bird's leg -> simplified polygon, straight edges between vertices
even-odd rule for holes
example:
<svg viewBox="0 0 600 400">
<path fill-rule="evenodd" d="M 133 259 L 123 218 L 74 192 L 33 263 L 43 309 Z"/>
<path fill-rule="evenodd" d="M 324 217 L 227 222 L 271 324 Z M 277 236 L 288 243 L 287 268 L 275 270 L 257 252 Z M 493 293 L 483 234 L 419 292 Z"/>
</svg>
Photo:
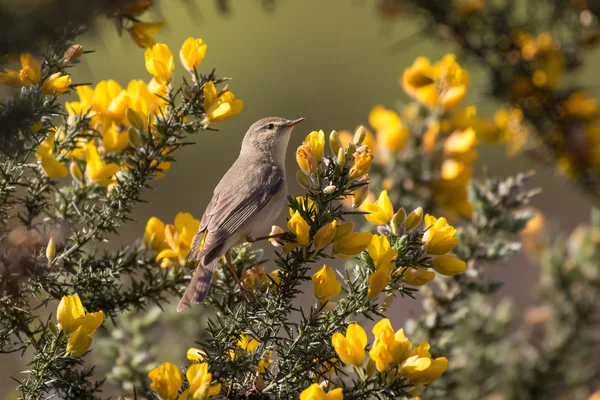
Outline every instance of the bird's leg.
<svg viewBox="0 0 600 400">
<path fill-rule="evenodd" d="M 250 302 L 250 298 L 249 297 L 248 292 L 243 286 L 232 264 L 229 254 L 229 252 L 226 252 L 224 256 L 227 264 L 241 292 L 244 296 L 247 301 Z"/>
<path fill-rule="evenodd" d="M 251 243 L 263 240 L 274 239 L 278 239 L 283 237 L 284 235 L 285 237 L 285 233 L 280 233 L 273 235 L 269 235 L 256 238 L 255 238 L 248 236 L 246 237 L 246 241 L 249 243 Z"/>
</svg>

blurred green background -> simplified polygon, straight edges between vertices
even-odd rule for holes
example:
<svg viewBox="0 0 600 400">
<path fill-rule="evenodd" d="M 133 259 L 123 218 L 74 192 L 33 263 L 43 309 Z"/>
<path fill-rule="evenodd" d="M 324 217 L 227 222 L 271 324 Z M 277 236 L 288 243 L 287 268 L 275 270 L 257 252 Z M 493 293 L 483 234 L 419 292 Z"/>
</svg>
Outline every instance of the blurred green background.
<svg viewBox="0 0 600 400">
<path fill-rule="evenodd" d="M 258 0 L 232 2 L 231 13 L 223 15 L 212 1 L 190 1 L 163 0 L 153 12 L 144 14 L 143 20 L 164 20 L 167 24 L 155 38 L 170 46 L 177 59 L 175 77 L 185 74 L 176 57 L 180 46 L 188 36 L 201 37 L 208 45 L 207 55 L 199 69 L 205 73 L 215 66 L 218 75 L 233 77 L 230 86 L 236 97 L 244 100 L 244 111 L 232 120 L 219 124 L 220 132 L 201 132 L 194 138 L 196 145 L 184 148 L 164 178 L 156 182 L 153 190 L 146 193 L 147 204 L 140 204 L 133 215 L 136 221 L 125 227 L 114 241 L 116 245 L 129 243 L 142 238 L 146 221 L 153 215 L 170 223 L 179 211 L 191 212 L 199 220 L 218 181 L 238 154 L 242 138 L 249 124 L 263 117 L 278 116 L 290 118 L 305 117 L 306 121 L 295 129 L 288 153 L 288 178 L 294 182 L 290 187 L 290 195 L 302 194 L 293 177 L 296 171 L 294 149 L 311 130 L 352 129 L 359 124 L 366 124 L 369 111 L 376 104 L 393 107 L 406 98 L 398 84 L 400 73 L 418 56 L 424 55 L 434 59 L 455 50 L 449 42 L 434 41 L 419 34 L 420 28 L 418 17 L 406 14 L 395 20 L 387 20 L 378 13 L 376 1 L 321 0 L 277 1 L 273 9 L 266 11 Z M 531 186 L 543 186 L 543 191 L 534 204 L 545 212 L 552 227 L 565 231 L 588 218 L 591 201 L 552 170 L 521 159 L 506 158 L 501 147 L 483 146 L 476 170 L 479 176 L 485 171 L 492 176 L 502 176 L 534 167 L 538 172 Z M 93 49 L 73 71 L 73 82 L 96 82 L 103 79 L 114 79 L 125 87 L 130 79 L 150 79 L 144 66 L 143 51 L 127 37 L 119 37 L 114 26 L 108 21 L 101 21 L 94 32 L 82 37 L 80 42 L 87 51 Z M 521 307 L 531 302 L 530 287 L 537 278 L 537 270 L 519 255 L 489 275 L 506 281 L 498 296 L 513 298 Z M 477 65 L 467 60 L 465 66 L 473 76 L 467 103 L 477 105 L 479 115 L 490 116 L 499 105 L 487 99 L 485 76 Z M 405 299 L 394 304 L 390 313 L 395 326 L 399 326 L 420 307 L 418 301 Z M 595 51 L 575 80 L 593 88 L 597 81 L 595 70 L 600 63 L 600 55 Z M 13 388 L 16 383 L 3 373 L 0 377 L 0 388 Z M 307 285 L 306 304 L 312 301 L 312 289 Z M 18 355 L 14 355 L 17 368 L 9 373 L 18 378 Z M 286 223 L 282 214 L 280 224 Z"/>
</svg>

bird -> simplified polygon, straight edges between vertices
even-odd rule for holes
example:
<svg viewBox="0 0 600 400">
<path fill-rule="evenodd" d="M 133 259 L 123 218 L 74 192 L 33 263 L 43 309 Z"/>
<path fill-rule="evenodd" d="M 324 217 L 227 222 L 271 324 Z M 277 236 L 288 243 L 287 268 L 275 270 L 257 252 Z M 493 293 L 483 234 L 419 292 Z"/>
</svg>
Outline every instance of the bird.
<svg viewBox="0 0 600 400">
<path fill-rule="evenodd" d="M 202 217 L 198 231 L 193 240 L 188 260 L 197 264 L 192 279 L 178 305 L 177 311 L 202 302 L 206 297 L 212 280 L 213 272 L 222 256 L 234 246 L 244 241 L 252 242 L 262 234 L 268 231 L 286 204 L 287 194 L 287 187 L 285 171 L 285 159 L 288 143 L 294 126 L 303 121 L 304 117 L 292 120 L 279 117 L 268 117 L 260 120 L 251 125 L 243 139 L 239 156 L 217 185 L 210 201 Z M 239 285 L 239 280 L 234 270 L 230 268 Z"/>
</svg>

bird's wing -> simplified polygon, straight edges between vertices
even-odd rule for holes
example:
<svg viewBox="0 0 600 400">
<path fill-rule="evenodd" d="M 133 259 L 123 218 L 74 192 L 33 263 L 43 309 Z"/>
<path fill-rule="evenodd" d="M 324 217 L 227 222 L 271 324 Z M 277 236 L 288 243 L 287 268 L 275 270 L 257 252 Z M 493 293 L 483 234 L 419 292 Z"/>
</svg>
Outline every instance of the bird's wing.
<svg viewBox="0 0 600 400">
<path fill-rule="evenodd" d="M 194 239 L 189 257 L 190 261 L 201 260 L 208 254 L 224 245 L 227 239 L 233 235 L 239 227 L 243 225 L 246 221 L 265 206 L 269 201 L 281 188 L 284 182 L 284 175 L 279 167 L 271 166 L 266 166 L 252 178 L 256 180 L 252 185 L 252 189 L 241 193 L 234 190 L 227 190 L 226 194 L 216 190 L 203 216 L 199 230 Z M 208 264 L 212 260 L 205 260 L 204 264 Z"/>
</svg>

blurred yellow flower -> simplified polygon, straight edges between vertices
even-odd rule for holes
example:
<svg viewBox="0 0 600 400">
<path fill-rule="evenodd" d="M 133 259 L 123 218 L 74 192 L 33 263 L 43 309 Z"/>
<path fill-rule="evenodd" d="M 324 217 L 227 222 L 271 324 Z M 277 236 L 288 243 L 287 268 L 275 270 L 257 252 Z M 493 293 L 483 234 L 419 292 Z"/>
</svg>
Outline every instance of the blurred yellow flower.
<svg viewBox="0 0 600 400">
<path fill-rule="evenodd" d="M 427 384 L 439 378 L 448 368 L 448 359 L 443 357 L 432 359 L 429 350 L 430 346 L 428 342 L 423 342 L 416 348 L 411 351 L 410 355 L 401 365 L 399 374 L 408 379 L 415 384 Z"/>
<path fill-rule="evenodd" d="M 567 115 L 575 117 L 586 121 L 594 119 L 598 116 L 598 101 L 595 99 L 590 97 L 587 93 L 580 91 L 571 94 L 563 105 L 564 111 Z"/>
<path fill-rule="evenodd" d="M 439 61 L 433 64 L 425 57 L 420 57 L 416 59 L 412 66 L 405 69 L 401 80 L 401 85 L 407 94 L 431 110 L 440 109 L 443 111 L 448 111 L 453 109 L 463 100 L 466 95 L 466 90 L 469 83 L 469 74 L 457 64 L 455 56 L 451 54 L 447 54 Z"/>
<path fill-rule="evenodd" d="M 69 75 L 63 75 L 58 72 L 51 75 L 44 81 L 43 86 L 43 93 L 47 95 L 51 95 L 55 93 L 62 94 L 66 92 L 69 88 L 72 82 Z"/>
<path fill-rule="evenodd" d="M 317 211 L 317 210 L 316 206 L 314 202 L 310 197 L 306 198 L 303 196 L 298 196 L 295 198 L 298 203 L 299 207 L 299 209 L 304 210 L 306 213 L 311 214 Z M 295 211 L 291 208 L 290 207 L 289 212 L 290 217 L 294 215 Z"/>
<path fill-rule="evenodd" d="M 156 44 L 156 40 L 150 35 L 157 33 L 164 24 L 161 22 L 155 23 L 135 22 L 129 30 L 130 37 L 139 47 L 144 48 L 148 48 Z"/>
<path fill-rule="evenodd" d="M 390 269 L 391 265 L 387 265 L 379 267 L 374 273 L 369 275 L 368 280 L 368 295 L 369 299 L 375 299 L 390 282 L 391 280 L 391 273 Z"/>
<path fill-rule="evenodd" d="M 290 231 L 296 235 L 296 240 L 298 244 L 302 247 L 308 246 L 310 239 L 310 227 L 306 221 L 302 217 L 298 211 L 296 211 L 288 222 L 287 226 Z"/>
<path fill-rule="evenodd" d="M 300 395 L 300 400 L 343 400 L 342 388 L 337 388 L 332 390 L 327 393 L 324 391 L 318 383 L 315 383 L 310 386 L 302 391 Z"/>
<path fill-rule="evenodd" d="M 119 165 L 112 163 L 105 163 L 100 157 L 97 149 L 93 142 L 89 142 L 85 148 L 85 156 L 87 164 L 86 171 L 86 175 L 89 180 L 102 186 L 107 186 L 115 182 L 114 176 L 120 169 Z"/>
<path fill-rule="evenodd" d="M 200 65 L 206 54 L 207 50 L 207 45 L 202 39 L 198 38 L 188 37 L 183 44 L 180 50 L 180 60 L 185 69 L 191 72 Z"/>
<path fill-rule="evenodd" d="M 175 216 L 174 225 L 170 224 L 166 225 L 164 231 L 164 242 L 166 246 L 151 242 L 155 249 L 162 248 L 158 246 L 164 246 L 157 256 L 155 261 L 161 261 L 161 267 L 171 267 L 175 265 L 185 265 L 194 237 L 198 230 L 200 225 L 200 221 L 196 219 L 189 213 L 180 212 Z M 160 220 L 156 220 L 151 225 L 149 220 L 146 233 L 151 239 L 153 234 L 148 235 L 148 229 L 149 225 L 151 229 L 160 228 Z M 154 238 L 155 242 L 160 236 L 155 236 Z"/>
<path fill-rule="evenodd" d="M 308 145 L 313 156 L 318 165 L 322 162 L 324 156 L 325 138 L 325 133 L 321 130 L 319 131 L 313 131 L 306 136 L 305 141 Z"/>
<path fill-rule="evenodd" d="M 20 76 L 19 71 L 5 69 L 5 72 L 0 72 L 0 83 L 2 83 L 9 87 L 16 88 L 23 86 Z"/>
<path fill-rule="evenodd" d="M 380 195 L 376 203 L 370 202 L 366 202 L 361 206 L 362 210 L 369 213 L 364 215 L 367 220 L 373 224 L 378 225 L 382 225 L 386 224 L 390 222 L 394 213 L 393 211 L 393 207 L 386 190 L 383 190 Z"/>
<path fill-rule="evenodd" d="M 20 60 L 22 67 L 19 74 L 22 85 L 26 86 L 38 83 L 41 77 L 41 69 L 39 63 L 34 59 L 30 53 L 22 53 L 20 56 Z"/>
<path fill-rule="evenodd" d="M 52 129 L 48 132 L 48 137 L 42 142 L 40 144 L 36 150 L 36 158 L 40 163 L 44 172 L 51 178 L 64 177 L 68 175 L 68 171 L 65 165 L 57 160 L 53 155 L 53 147 L 56 134 L 56 130 Z"/>
<path fill-rule="evenodd" d="M 341 290 L 341 283 L 337 279 L 335 270 L 324 265 L 321 269 L 311 276 L 314 286 L 315 297 L 318 299 L 321 305 L 326 303 L 333 297 L 339 294 Z"/>
<path fill-rule="evenodd" d="M 472 16 L 482 10 L 485 6 L 485 0 L 454 0 L 454 6 L 460 15 L 467 18 Z"/>
<path fill-rule="evenodd" d="M 432 268 L 437 272 L 443 275 L 452 276 L 465 271 L 466 269 L 466 263 L 458 258 L 454 255 L 450 255 L 440 255 L 433 258 L 432 263 Z"/>
<path fill-rule="evenodd" d="M 165 362 L 154 368 L 148 372 L 148 376 L 151 380 L 150 388 L 163 400 L 176 400 L 178 392 L 182 384 L 182 377 L 179 368 L 174 364 L 170 362 Z"/>
<path fill-rule="evenodd" d="M 434 255 L 442 255 L 451 251 L 458 242 L 458 238 L 455 238 L 456 229 L 447 223 L 447 219 L 442 217 L 438 219 L 428 214 L 425 217 L 425 224 L 427 228 L 423 236 L 423 240 L 425 243 L 425 247 L 428 253 Z"/>
<path fill-rule="evenodd" d="M 494 115 L 494 121 L 500 133 L 499 136 L 501 141 L 507 143 L 507 153 L 512 156 L 521 152 L 525 148 L 528 139 L 531 135 L 530 133 L 531 129 L 527 124 L 524 119 L 523 111 L 520 108 L 507 106 L 502 106 Z"/>
<path fill-rule="evenodd" d="M 398 151 L 405 147 L 410 133 L 407 127 L 404 126 L 399 115 L 395 112 L 387 109 L 380 105 L 373 107 L 369 115 L 369 124 L 377 131 L 377 141 L 382 144 L 382 146 L 391 151 Z"/>
<path fill-rule="evenodd" d="M 341 332 L 334 333 L 332 337 L 332 344 L 340 360 L 346 364 L 353 365 L 358 367 L 362 365 L 365 357 L 365 348 L 368 342 L 366 333 L 360 325 L 355 323 L 348 325 L 345 337 Z"/>
<path fill-rule="evenodd" d="M 387 267 L 389 271 L 393 266 L 392 262 L 396 259 L 398 255 L 396 251 L 391 246 L 389 241 L 387 237 L 383 235 L 373 235 L 372 239 L 368 247 L 368 252 L 373 261 L 377 270 L 381 267 Z"/>
<path fill-rule="evenodd" d="M 351 180 L 357 179 L 361 177 L 366 174 L 369 170 L 373 157 L 368 148 L 361 153 L 354 153 L 354 160 L 351 168 L 349 172 L 349 176 Z"/>
<path fill-rule="evenodd" d="M 153 75 L 157 82 L 161 84 L 166 84 L 171 80 L 174 67 L 173 56 L 167 45 L 161 43 L 157 43 L 147 49 L 144 54 L 146 66 L 146 68 L 151 75 Z"/>
<path fill-rule="evenodd" d="M 435 272 L 431 271 L 424 267 L 413 268 L 411 267 L 406 267 L 403 276 L 403 281 L 410 285 L 415 286 L 422 286 L 430 281 L 435 278 Z"/>
<path fill-rule="evenodd" d="M 67 352 L 75 356 L 79 356 L 89 349 L 92 342 L 91 336 L 102 323 L 104 319 L 104 314 L 101 310 L 93 313 L 86 313 L 78 294 L 68 296 L 64 296 L 58 306 L 57 311 L 57 319 L 61 329 L 68 335 Z"/>
<path fill-rule="evenodd" d="M 236 100 L 233 93 L 227 90 L 222 93 L 218 93 L 213 81 L 208 81 L 203 88 L 204 99 L 205 119 L 208 123 L 212 122 L 217 123 L 231 118 L 238 114 L 243 108 L 243 100 Z"/>
<path fill-rule="evenodd" d="M 297 148 L 296 155 L 296 160 L 298 165 L 303 172 L 309 175 L 315 174 L 317 172 L 318 164 L 316 159 L 312 152 L 311 147 L 309 143 L 305 141 Z"/>
<path fill-rule="evenodd" d="M 269 278 L 267 274 L 266 269 L 261 265 L 256 265 L 252 267 L 243 271 L 242 276 L 242 286 L 247 289 L 253 291 L 255 290 L 262 291 L 269 287 L 272 282 Z"/>
<path fill-rule="evenodd" d="M 348 222 L 343 224 L 336 230 L 336 234 L 334 238 L 334 244 L 331 251 L 337 256 L 341 258 L 348 258 L 358 254 L 367 248 L 371 241 L 373 234 L 370 232 L 357 233 L 352 231 L 354 226 L 353 222 Z"/>
<path fill-rule="evenodd" d="M 337 224 L 337 220 L 333 220 L 333 221 L 325 225 L 318 230 L 314 237 L 314 245 L 317 250 L 325 248 L 331 244 L 335 236 Z"/>
</svg>

